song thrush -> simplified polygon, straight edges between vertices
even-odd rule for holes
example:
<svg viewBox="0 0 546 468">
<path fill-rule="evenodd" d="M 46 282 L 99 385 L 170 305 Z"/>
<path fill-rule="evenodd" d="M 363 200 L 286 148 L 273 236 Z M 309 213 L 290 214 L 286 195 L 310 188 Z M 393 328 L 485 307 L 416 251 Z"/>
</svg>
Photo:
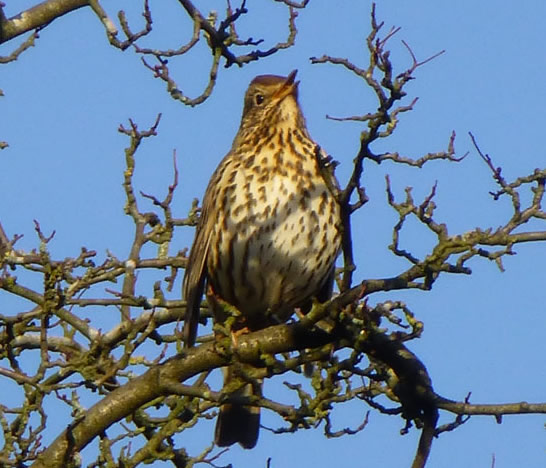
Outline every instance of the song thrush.
<svg viewBox="0 0 546 468">
<path fill-rule="evenodd" d="M 241 313 L 232 330 L 246 328 L 252 331 L 287 320 L 297 307 L 304 311 L 309 310 L 313 297 L 323 302 L 331 296 L 333 284 L 334 264 L 340 248 L 340 209 L 320 170 L 324 154 L 310 136 L 298 103 L 298 84 L 295 70 L 287 77 L 268 75 L 258 76 L 251 83 L 245 95 L 242 119 L 231 149 L 213 174 L 205 193 L 202 210 L 184 279 L 184 294 L 187 304 L 184 332 L 186 345 L 193 346 L 196 338 L 200 303 L 206 283 L 209 302 L 216 322 L 225 320 L 225 307 L 218 307 L 219 301 L 231 305 Z M 253 448 L 257 442 L 259 427 L 259 408 L 232 403 L 221 406 L 216 426 L 215 441 L 218 446 L 227 446 L 238 442 L 245 448 Z M 237 395 L 256 393 L 261 388 L 259 384 L 245 386 Z M 230 378 L 229 369 L 224 378 L 224 386 Z"/>
</svg>

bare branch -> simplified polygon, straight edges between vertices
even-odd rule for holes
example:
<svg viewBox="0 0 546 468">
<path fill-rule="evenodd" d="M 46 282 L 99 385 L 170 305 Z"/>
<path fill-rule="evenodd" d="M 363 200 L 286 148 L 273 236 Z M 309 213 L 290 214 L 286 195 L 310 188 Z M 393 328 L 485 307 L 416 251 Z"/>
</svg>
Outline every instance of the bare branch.
<svg viewBox="0 0 546 468">
<path fill-rule="evenodd" d="M 467 402 L 459 402 L 442 399 L 437 404 L 439 408 L 443 409 L 455 414 L 462 415 L 489 415 L 499 417 L 510 414 L 546 414 L 546 403 L 529 403 L 525 402 L 496 404 L 471 404 Z"/>
<path fill-rule="evenodd" d="M 31 30 L 44 28 L 54 20 L 62 16 L 75 10 L 89 5 L 89 0 L 47 0 L 8 19 L 2 19 L 0 26 L 0 44 L 8 41 Z"/>
<path fill-rule="evenodd" d="M 21 54 L 27 50 L 35 45 L 35 41 L 40 37 L 37 31 L 36 31 L 29 35 L 27 39 L 18 46 L 12 53 L 7 56 L 0 56 L 0 64 L 5 64 L 17 60 Z M 0 142 L 0 149 L 4 149 L 8 146 L 6 142 Z M 0 31 L 2 26 L 0 22 Z"/>
</svg>

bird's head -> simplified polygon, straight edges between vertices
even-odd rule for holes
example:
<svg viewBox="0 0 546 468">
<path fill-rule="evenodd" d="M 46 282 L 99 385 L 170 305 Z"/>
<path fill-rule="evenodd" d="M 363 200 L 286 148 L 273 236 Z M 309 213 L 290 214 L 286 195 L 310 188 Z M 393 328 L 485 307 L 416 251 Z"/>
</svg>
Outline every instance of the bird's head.
<svg viewBox="0 0 546 468">
<path fill-rule="evenodd" d="M 257 76 L 250 84 L 245 96 L 242 120 L 242 127 L 249 127 L 259 125 L 263 123 L 269 126 L 288 121 L 292 118 L 296 120 L 300 119 L 300 113 L 298 102 L 298 84 L 300 83 L 295 81 L 297 70 L 294 70 L 286 77 L 274 75 L 265 75 Z"/>
</svg>

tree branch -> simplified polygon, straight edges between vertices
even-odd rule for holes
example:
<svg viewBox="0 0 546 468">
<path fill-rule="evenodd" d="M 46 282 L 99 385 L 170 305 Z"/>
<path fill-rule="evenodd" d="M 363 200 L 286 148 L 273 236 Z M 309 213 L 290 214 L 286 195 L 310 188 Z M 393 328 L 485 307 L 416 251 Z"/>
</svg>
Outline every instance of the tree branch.
<svg viewBox="0 0 546 468">
<path fill-rule="evenodd" d="M 31 30 L 44 28 L 54 20 L 72 11 L 89 5 L 89 0 L 47 0 L 8 19 L 0 20 L 0 44 L 8 41 Z"/>
</svg>

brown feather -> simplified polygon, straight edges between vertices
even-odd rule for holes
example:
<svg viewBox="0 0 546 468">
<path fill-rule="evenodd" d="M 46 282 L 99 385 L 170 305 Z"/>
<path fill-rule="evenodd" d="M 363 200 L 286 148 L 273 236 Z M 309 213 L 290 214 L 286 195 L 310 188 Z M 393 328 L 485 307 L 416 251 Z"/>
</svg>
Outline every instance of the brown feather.
<svg viewBox="0 0 546 468">
<path fill-rule="evenodd" d="M 209 218 L 208 213 L 211 210 L 207 208 L 208 202 L 204 200 L 204 206 L 200 220 L 197 229 L 192 249 L 188 261 L 183 284 L 183 296 L 186 301 L 186 311 L 183 334 L 185 347 L 192 347 L 195 343 L 200 311 L 200 305 L 204 290 L 207 276 L 206 267 L 207 256 L 209 248 L 211 233 L 210 229 L 206 229 L 206 223 Z"/>
</svg>

